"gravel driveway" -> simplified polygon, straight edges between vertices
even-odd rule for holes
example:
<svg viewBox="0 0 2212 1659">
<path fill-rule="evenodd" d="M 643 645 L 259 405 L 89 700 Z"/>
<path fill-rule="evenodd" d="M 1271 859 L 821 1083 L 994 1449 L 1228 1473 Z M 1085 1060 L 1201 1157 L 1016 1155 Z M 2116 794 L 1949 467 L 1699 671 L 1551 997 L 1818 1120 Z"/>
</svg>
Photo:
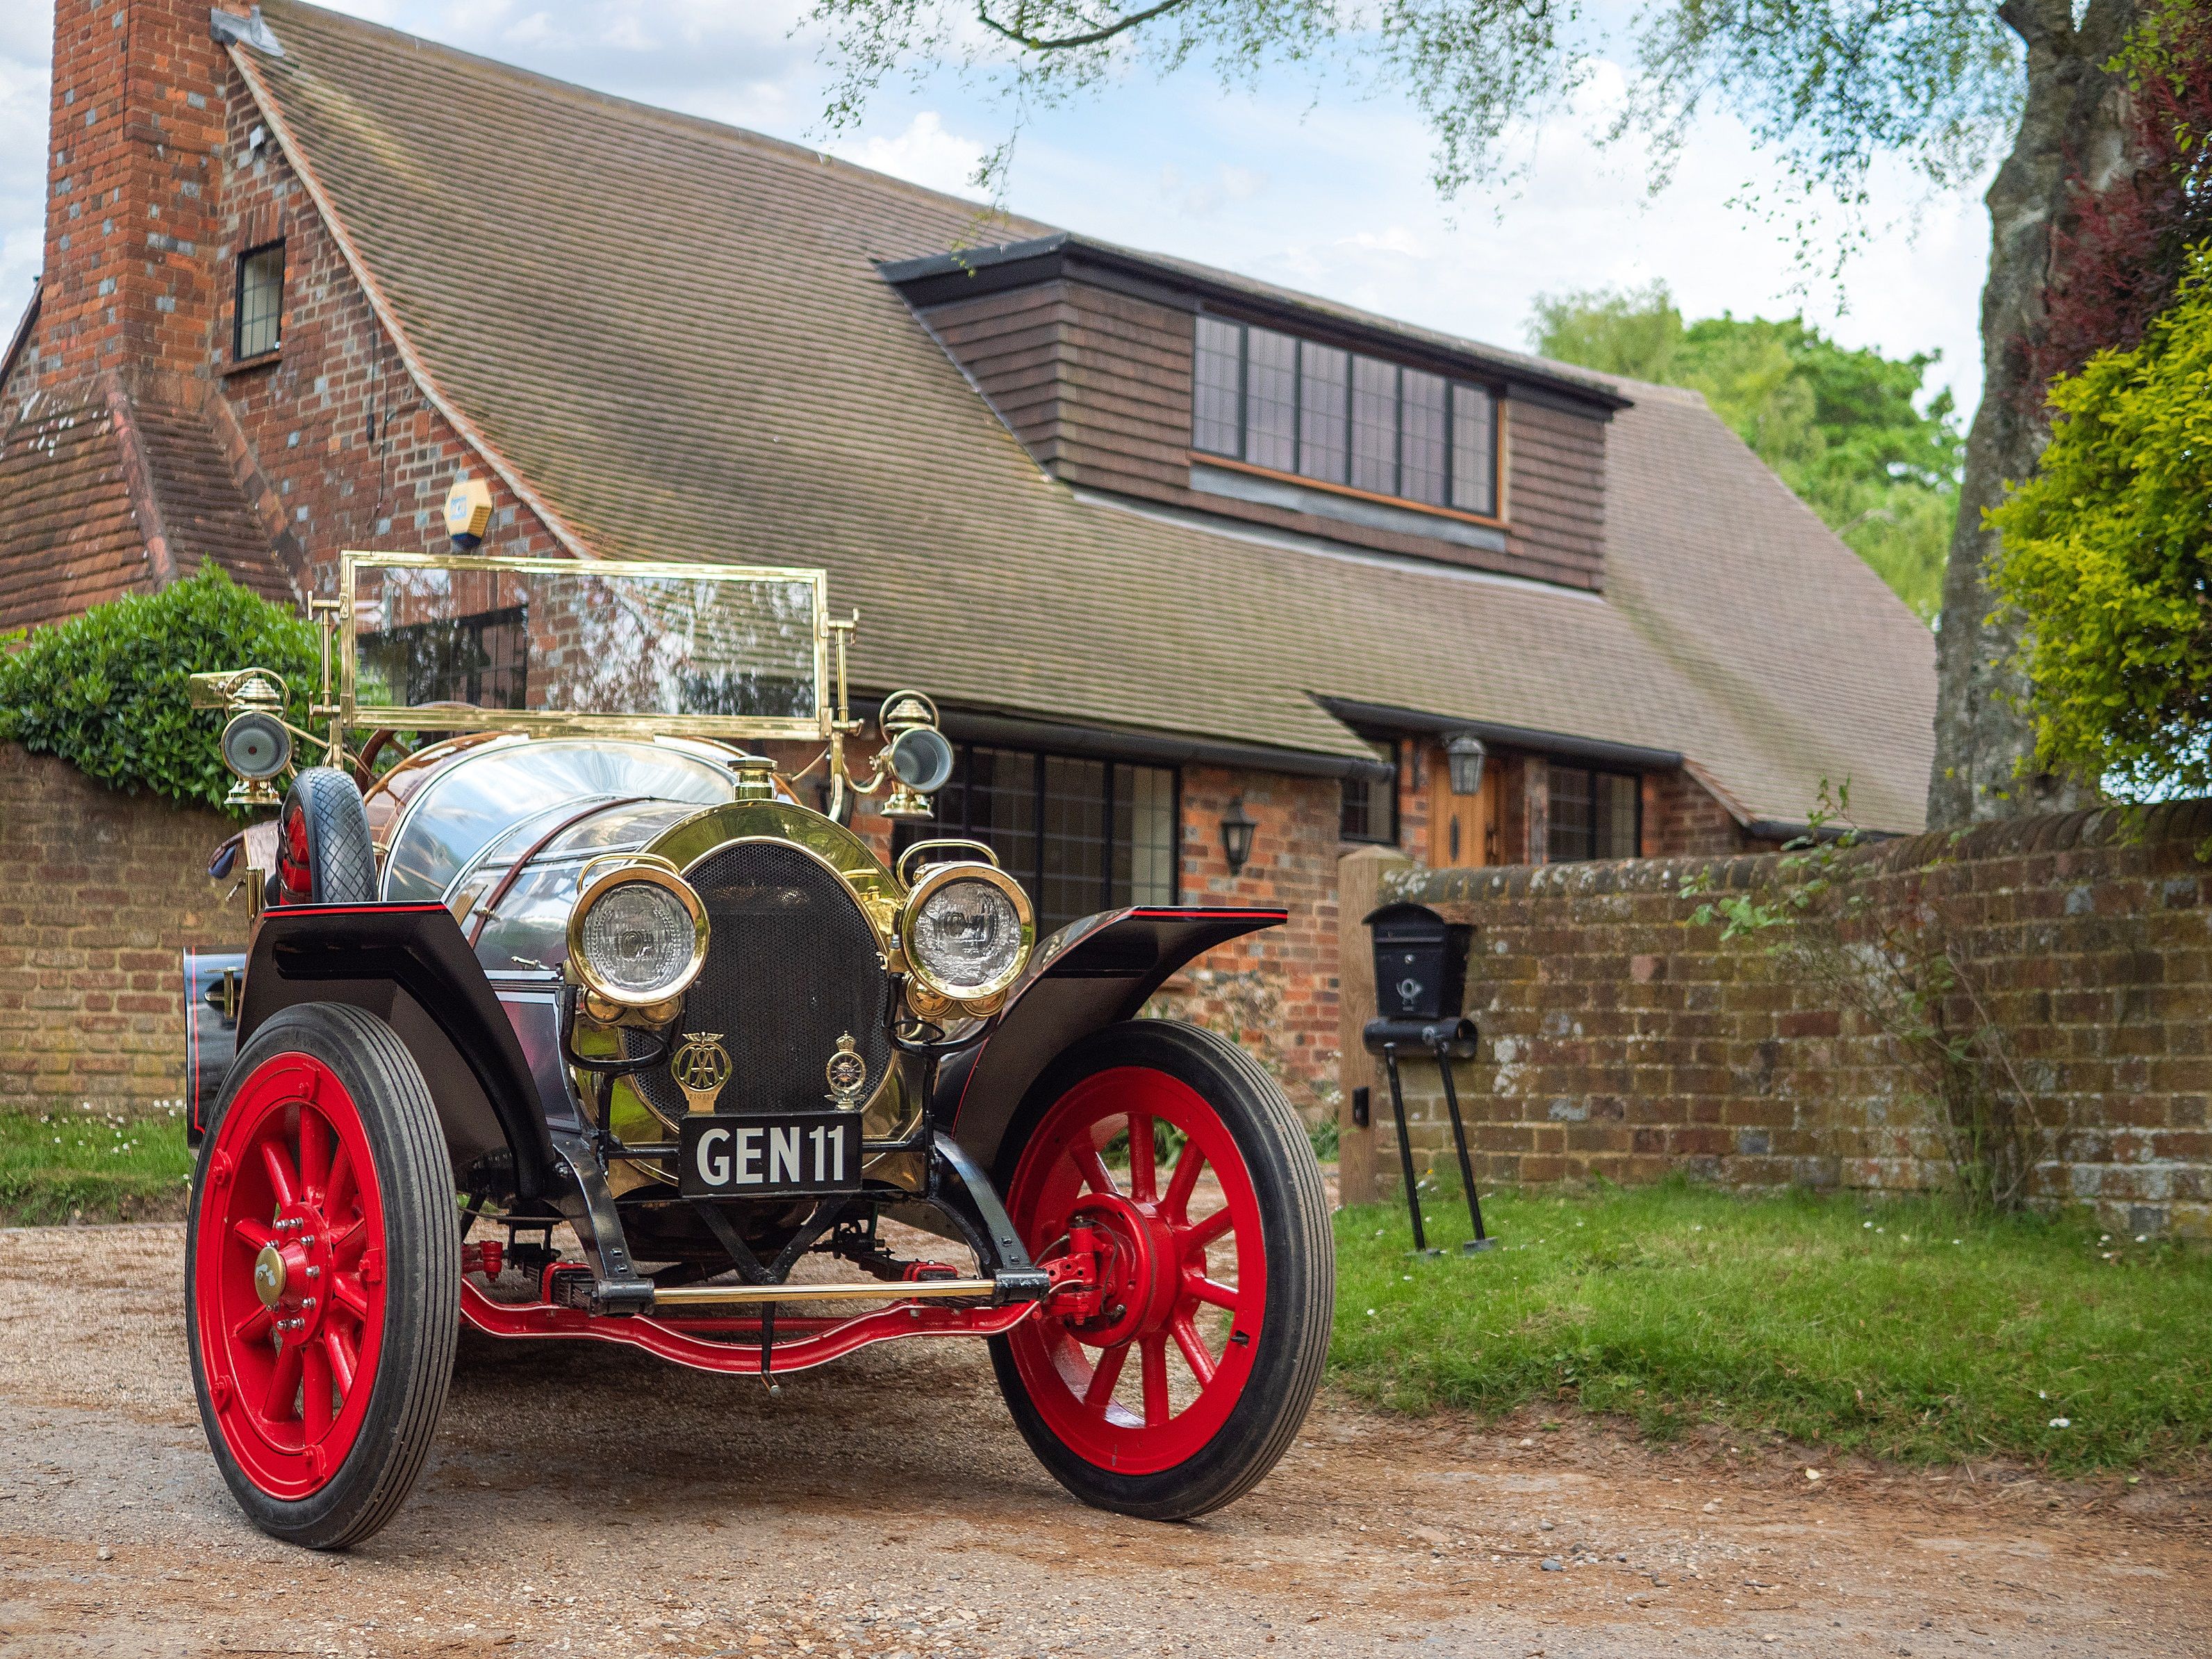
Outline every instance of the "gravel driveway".
<svg viewBox="0 0 2212 1659">
<path fill-rule="evenodd" d="M 180 1227 L 153 1226 L 0 1232 L 0 1656 L 219 1655 L 1934 1655 L 2204 1656 L 2212 1647 L 2212 1479 L 2054 1486 L 2012 1470 L 1923 1474 L 1844 1466 L 1811 1481 L 1786 1448 L 1644 1449 L 1599 1425 L 1385 1420 L 1326 1398 L 1297 1447 L 1254 1496 L 1200 1524 L 1152 1526 L 1078 1508 L 1036 1466 L 1003 1413 L 980 1346 L 893 1344 L 787 1381 L 774 1400 L 756 1382 L 693 1376 L 606 1346 L 467 1343 L 434 1466 L 398 1523 L 349 1557 L 313 1556 L 262 1539 L 236 1514 L 200 1437 L 181 1349 Z"/>
</svg>

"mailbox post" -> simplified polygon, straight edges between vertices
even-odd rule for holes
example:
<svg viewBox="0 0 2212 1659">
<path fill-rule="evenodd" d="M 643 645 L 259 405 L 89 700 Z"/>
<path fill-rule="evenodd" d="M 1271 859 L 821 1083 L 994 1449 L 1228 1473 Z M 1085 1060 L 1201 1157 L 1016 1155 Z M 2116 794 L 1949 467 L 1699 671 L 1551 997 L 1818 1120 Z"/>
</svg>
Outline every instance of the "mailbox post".
<svg viewBox="0 0 2212 1659">
<path fill-rule="evenodd" d="M 1400 903 L 1381 907 L 1364 919 L 1372 936 L 1379 1017 L 1364 1028 L 1364 1046 L 1383 1058 L 1397 1131 L 1401 1165 L 1417 1254 L 1437 1255 L 1427 1245 L 1406 1120 L 1398 1061 L 1401 1049 L 1431 1054 L 1438 1065 L 1474 1237 L 1462 1247 L 1469 1255 L 1492 1248 L 1483 1223 L 1451 1066 L 1453 1060 L 1474 1057 L 1478 1035 L 1474 1023 L 1461 1012 L 1471 927 L 1447 922 L 1434 911 L 1419 904 Z"/>
</svg>

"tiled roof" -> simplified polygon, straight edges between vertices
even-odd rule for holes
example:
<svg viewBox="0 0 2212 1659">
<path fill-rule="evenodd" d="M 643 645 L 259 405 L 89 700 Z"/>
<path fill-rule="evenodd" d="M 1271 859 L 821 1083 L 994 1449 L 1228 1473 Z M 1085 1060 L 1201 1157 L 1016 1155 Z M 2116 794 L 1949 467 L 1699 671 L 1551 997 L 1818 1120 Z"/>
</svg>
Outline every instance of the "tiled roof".
<svg viewBox="0 0 2212 1659">
<path fill-rule="evenodd" d="M 198 415 L 148 397 L 130 398 L 108 376 L 77 387 L 64 401 L 32 397 L 0 441 L 0 631 L 56 621 L 122 594 L 191 574 L 211 559 L 242 584 L 288 605 L 295 598 L 263 530 L 237 488 L 220 447 Z"/>
<path fill-rule="evenodd" d="M 286 607 L 297 604 L 297 595 L 272 550 L 270 538 L 239 487 L 214 433 L 198 415 L 143 396 L 132 401 L 130 416 L 179 576 L 191 575 L 210 559 L 222 566 L 235 581 Z"/>
<path fill-rule="evenodd" d="M 143 538 L 139 533 L 105 399 L 30 405 L 0 441 L 0 632 L 56 621 L 143 585 L 148 574 Z"/>
<path fill-rule="evenodd" d="M 1682 752 L 1749 817 L 1801 821 L 1822 777 L 1850 776 L 1863 822 L 1899 830 L 1921 824 L 1935 686 L 1929 634 L 1692 396 L 1635 386 L 1612 425 L 1605 598 L 1323 547 L 1083 495 L 1042 475 L 876 271 L 878 264 L 1048 230 L 753 134 L 590 93 L 288 0 L 264 6 L 286 55 L 235 54 L 264 94 L 273 124 L 368 271 L 434 391 L 594 553 L 823 564 L 836 601 L 864 611 L 854 672 L 865 684 L 921 683 L 951 704 L 1349 757 L 1366 751 L 1315 699 L 1322 695 Z"/>
</svg>

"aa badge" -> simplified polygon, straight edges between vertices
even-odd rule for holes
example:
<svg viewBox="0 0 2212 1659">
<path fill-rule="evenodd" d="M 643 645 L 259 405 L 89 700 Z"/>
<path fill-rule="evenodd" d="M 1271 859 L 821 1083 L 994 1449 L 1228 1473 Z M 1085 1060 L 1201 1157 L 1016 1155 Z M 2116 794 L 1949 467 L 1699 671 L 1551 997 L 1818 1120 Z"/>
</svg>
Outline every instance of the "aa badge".
<svg viewBox="0 0 2212 1659">
<path fill-rule="evenodd" d="M 685 1095 L 691 1113 L 709 1114 L 733 1071 L 732 1058 L 720 1041 L 721 1033 L 702 1032 L 687 1034 L 669 1060 L 670 1076 Z"/>
</svg>

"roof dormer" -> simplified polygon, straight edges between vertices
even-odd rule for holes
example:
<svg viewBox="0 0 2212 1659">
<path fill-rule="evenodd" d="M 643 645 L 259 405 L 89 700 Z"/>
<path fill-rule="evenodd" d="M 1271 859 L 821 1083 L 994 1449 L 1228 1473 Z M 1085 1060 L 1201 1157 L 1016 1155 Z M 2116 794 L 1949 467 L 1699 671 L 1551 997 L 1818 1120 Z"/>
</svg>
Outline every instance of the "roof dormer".
<svg viewBox="0 0 2212 1659">
<path fill-rule="evenodd" d="M 884 264 L 882 272 L 1042 469 L 1073 485 L 1358 546 L 1592 590 L 1603 586 L 1606 424 L 1626 400 L 1557 366 L 1431 333 L 1225 275 L 1065 235 Z"/>
</svg>

